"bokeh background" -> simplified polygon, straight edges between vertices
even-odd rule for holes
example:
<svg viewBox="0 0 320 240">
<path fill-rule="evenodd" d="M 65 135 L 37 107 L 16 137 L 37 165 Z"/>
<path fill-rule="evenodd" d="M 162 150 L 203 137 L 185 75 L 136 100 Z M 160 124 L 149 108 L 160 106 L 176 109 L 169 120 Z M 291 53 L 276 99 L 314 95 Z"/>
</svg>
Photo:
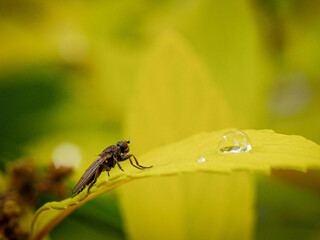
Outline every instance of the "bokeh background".
<svg viewBox="0 0 320 240">
<path fill-rule="evenodd" d="M 80 1 L 0 0 L 0 167 L 4 176 L 7 163 L 26 157 L 32 157 L 39 167 L 55 160 L 56 165 L 65 162 L 75 167 L 75 172 L 69 182 L 70 186 L 80 177 L 83 171 L 102 149 L 124 138 L 133 138 L 126 135 L 125 126 L 130 100 L 146 64 L 152 60 L 152 50 L 164 37 L 177 36 L 186 43 L 211 76 L 211 80 L 221 91 L 235 120 L 232 127 L 260 129 L 267 128 L 281 133 L 301 135 L 320 144 L 320 67 L 320 6 L 317 0 L 221 1 L 200 0 L 152 1 L 135 0 L 125 1 Z M 273 174 L 272 178 L 258 180 L 257 208 L 255 239 L 269 239 L 275 236 L 279 239 L 320 239 L 320 178 L 318 172 L 309 172 L 302 177 L 299 173 L 278 171 Z M 91 238 L 125 239 L 125 232 L 116 193 L 112 191 L 88 203 L 73 213 L 51 232 L 50 239 Z M 216 102 L 217 109 L 224 106 L 225 102 Z M 185 94 L 191 94 L 192 89 L 187 88 Z M 157 69 L 161 76 L 161 68 Z"/>
</svg>

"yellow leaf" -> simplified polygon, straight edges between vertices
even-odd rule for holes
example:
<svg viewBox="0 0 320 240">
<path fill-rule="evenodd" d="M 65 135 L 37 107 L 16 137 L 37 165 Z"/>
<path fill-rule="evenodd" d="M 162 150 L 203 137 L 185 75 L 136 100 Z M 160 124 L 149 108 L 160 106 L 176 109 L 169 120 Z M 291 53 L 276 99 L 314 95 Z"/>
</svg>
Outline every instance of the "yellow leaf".
<svg viewBox="0 0 320 240">
<path fill-rule="evenodd" d="M 131 111 L 128 111 L 125 133 L 132 141 L 132 152 L 138 153 L 176 141 L 195 133 L 219 129 L 235 125 L 230 109 L 222 93 L 214 83 L 220 80 L 226 81 L 225 76 L 217 78 L 217 75 L 212 76 L 194 50 L 184 37 L 173 31 L 167 32 L 159 37 L 142 66 L 141 73 L 131 101 Z M 169 235 L 174 239 L 198 238 L 211 239 L 218 237 L 222 239 L 227 237 L 225 233 L 236 235 L 240 238 L 244 239 L 251 235 L 254 215 L 252 207 L 254 199 L 254 188 L 250 175 L 246 173 L 228 176 L 197 174 L 197 175 L 166 178 L 152 178 L 139 183 L 132 183 L 119 188 L 119 198 L 123 211 L 127 235 L 132 239 L 142 239 L 148 236 L 154 239 L 164 239 Z M 227 221 L 239 223 L 232 225 L 240 227 L 224 232 Z M 200 225 L 201 221 L 213 223 L 213 228 L 208 229 L 206 224 Z M 166 175 L 176 174 L 174 169 L 167 167 Z M 235 187 L 241 183 L 242 193 L 234 192 Z M 233 195 L 233 202 L 225 200 L 229 195 Z M 239 209 L 233 214 L 226 214 L 233 209 Z M 185 222 L 186 216 L 194 216 Z M 193 226 L 193 232 L 189 231 L 189 226 Z M 198 205 L 194 211 L 192 205 Z M 139 226 L 146 226 L 147 231 Z M 236 124 L 240 124 L 237 117 Z M 191 171 L 194 166 L 190 166 Z"/>
<path fill-rule="evenodd" d="M 220 1 L 204 0 L 206 1 L 195 1 L 179 12 L 175 11 L 173 18 L 176 19 L 176 27 L 191 43 L 198 55 L 202 57 L 208 66 L 210 71 L 215 77 L 215 81 L 220 84 L 227 100 L 237 121 L 237 127 L 242 128 L 255 128 L 259 122 L 263 122 L 264 110 L 263 106 L 265 103 L 265 92 L 270 83 L 270 79 L 273 78 L 271 70 L 266 58 L 265 48 L 260 39 L 260 31 L 256 19 L 256 11 L 251 1 L 234 1 L 232 0 Z"/>
<path fill-rule="evenodd" d="M 142 65 L 141 74 L 131 100 L 131 108 L 126 119 L 125 134 L 131 138 L 133 152 L 138 153 L 169 143 L 198 132 L 224 128 L 232 125 L 233 121 L 227 104 L 221 92 L 214 83 L 216 79 L 212 77 L 191 46 L 181 35 L 172 30 L 166 32 L 159 37 Z M 209 196 L 218 194 L 222 196 L 227 195 L 232 191 L 232 181 L 228 181 L 227 177 L 213 176 L 208 177 L 202 174 L 196 176 L 168 178 L 153 178 L 124 186 L 118 190 L 120 202 L 123 210 L 127 234 L 131 239 L 142 239 L 149 235 L 153 238 L 163 239 L 169 235 L 174 239 L 185 239 L 187 235 L 192 236 L 201 236 L 201 225 L 196 229 L 196 225 L 192 219 L 187 220 L 194 226 L 192 234 L 186 232 L 185 216 L 190 214 L 190 206 L 203 192 L 207 192 L 202 205 L 209 201 L 213 202 Z M 217 187 L 210 187 L 215 192 L 208 195 L 207 183 L 212 183 Z M 253 192 L 252 184 L 244 184 L 245 192 Z M 218 209 L 227 209 L 226 201 L 219 202 L 223 205 L 216 203 Z M 207 221 L 213 222 L 221 222 L 220 214 L 215 214 L 216 218 Z M 200 214 L 207 210 L 197 208 L 198 216 L 202 216 L 204 220 L 206 216 Z M 243 184 L 245 176 L 235 177 Z M 173 175 L 173 170 L 167 169 L 166 175 Z M 217 236 L 221 232 L 215 231 L 211 236 Z M 149 231 L 144 230 L 137 226 L 145 226 Z M 188 195 L 197 195 L 191 200 Z M 252 200 L 253 194 L 249 194 L 249 199 Z M 250 220 L 252 214 L 246 214 Z M 242 225 L 245 232 L 248 228 Z M 219 187 L 214 182 L 220 182 Z M 247 205 L 253 201 L 246 201 Z M 163 232 L 156 229 L 163 229 Z M 139 209 L 144 209 L 138 213 Z M 188 193 L 189 189 L 192 193 Z"/>
<path fill-rule="evenodd" d="M 106 174 L 101 176 L 89 195 L 84 191 L 75 197 L 58 202 L 47 203 L 37 211 L 34 218 L 32 228 L 32 239 L 39 239 L 43 236 L 55 225 L 75 209 L 94 197 L 119 185 L 132 180 L 146 177 L 163 176 L 174 174 L 202 172 L 212 173 L 216 179 L 220 176 L 215 173 L 224 173 L 227 178 L 226 180 L 218 181 L 222 189 L 224 185 L 230 187 L 229 195 L 235 191 L 240 191 L 242 186 L 250 186 L 251 184 L 247 177 L 250 172 L 265 173 L 269 173 L 270 169 L 293 169 L 304 171 L 308 168 L 320 169 L 320 147 L 316 144 L 300 136 L 291 136 L 274 133 L 272 130 L 248 130 L 244 131 L 249 137 L 253 148 L 250 152 L 240 153 L 219 154 L 217 150 L 218 143 L 220 138 L 228 129 L 207 133 L 203 133 L 195 135 L 170 145 L 156 149 L 142 156 L 139 160 L 142 165 L 153 165 L 153 168 L 142 171 L 132 167 L 127 161 L 122 164 L 126 172 L 122 172 L 116 169 L 111 172 L 111 177 L 107 178 Z M 236 181 L 232 181 L 232 179 L 236 180 L 240 179 L 248 183 L 237 186 L 238 190 L 234 189 Z M 197 160 L 203 156 L 207 161 L 199 164 Z M 251 188 L 245 188 L 245 192 L 248 191 L 249 197 L 252 195 Z M 202 226 L 210 228 L 210 222 L 204 222 Z M 141 231 L 147 231 L 142 226 Z M 243 235 L 248 235 L 248 232 L 244 232 Z M 206 181 L 202 184 L 212 183 Z M 240 218 L 237 223 L 241 222 Z"/>
<path fill-rule="evenodd" d="M 165 239 L 169 238 L 176 239 L 250 239 L 254 225 L 253 226 L 254 218 L 253 210 L 254 202 L 254 186 L 253 175 L 248 172 L 241 171 L 237 171 L 230 174 L 210 174 L 206 173 L 186 174 L 175 176 L 156 178 L 148 178 L 141 181 L 134 181 L 120 187 L 120 189 L 126 187 L 121 192 L 120 198 L 124 214 L 124 223 L 126 234 L 128 239 Z"/>
<path fill-rule="evenodd" d="M 144 61 L 140 76 L 130 101 L 131 105 L 128 111 L 124 132 L 134 145 L 135 153 L 137 154 L 146 152 L 146 148 L 149 150 L 156 147 L 176 141 L 201 131 L 206 131 L 215 130 L 232 126 L 233 121 L 232 116 L 225 100 L 218 88 L 213 82 L 212 78 L 201 61 L 193 51 L 192 47 L 186 42 L 184 38 L 174 31 L 168 31 L 159 38 Z"/>
</svg>

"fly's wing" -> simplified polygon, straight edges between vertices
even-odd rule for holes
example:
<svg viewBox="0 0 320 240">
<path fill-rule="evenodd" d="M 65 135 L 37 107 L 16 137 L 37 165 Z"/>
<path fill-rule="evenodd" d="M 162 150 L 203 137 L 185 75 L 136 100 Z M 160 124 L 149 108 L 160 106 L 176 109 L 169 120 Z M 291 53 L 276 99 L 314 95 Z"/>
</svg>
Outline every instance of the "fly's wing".
<svg viewBox="0 0 320 240">
<path fill-rule="evenodd" d="M 103 162 L 109 157 L 111 156 L 107 155 L 106 156 L 100 157 L 97 158 L 90 166 L 85 172 L 74 188 L 72 192 L 73 194 L 77 192 L 81 187 L 85 186 L 88 181 L 89 180 L 93 177 L 96 172 L 96 171 Z"/>
</svg>

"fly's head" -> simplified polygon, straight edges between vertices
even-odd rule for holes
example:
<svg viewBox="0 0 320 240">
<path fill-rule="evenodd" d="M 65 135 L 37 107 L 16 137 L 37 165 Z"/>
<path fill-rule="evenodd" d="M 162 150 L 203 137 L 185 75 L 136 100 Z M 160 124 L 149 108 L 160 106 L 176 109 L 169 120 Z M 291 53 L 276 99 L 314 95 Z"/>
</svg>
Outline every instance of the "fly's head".
<svg viewBox="0 0 320 240">
<path fill-rule="evenodd" d="M 129 145 L 130 141 L 122 141 L 120 142 L 117 143 L 118 148 L 119 146 L 120 148 L 121 153 L 125 153 L 124 154 L 129 152 L 129 148 L 128 143 Z"/>
</svg>

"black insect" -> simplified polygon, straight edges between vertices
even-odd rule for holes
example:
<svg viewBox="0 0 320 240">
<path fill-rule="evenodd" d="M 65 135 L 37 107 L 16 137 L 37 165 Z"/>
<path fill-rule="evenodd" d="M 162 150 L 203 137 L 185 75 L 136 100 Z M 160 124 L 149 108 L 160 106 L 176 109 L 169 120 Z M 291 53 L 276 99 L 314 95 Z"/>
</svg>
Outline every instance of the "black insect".
<svg viewBox="0 0 320 240">
<path fill-rule="evenodd" d="M 109 171 L 117 164 L 120 169 L 124 171 L 120 165 L 119 162 L 129 159 L 130 163 L 135 167 L 141 170 L 146 168 L 150 168 L 153 166 L 147 167 L 141 166 L 138 162 L 135 156 L 131 154 L 126 155 L 129 151 L 129 145 L 130 141 L 122 141 L 117 143 L 117 145 L 112 145 L 103 150 L 103 151 L 99 156 L 90 166 L 85 172 L 74 188 L 72 192 L 74 195 L 73 197 L 79 194 L 88 184 L 89 186 L 87 190 L 88 194 L 91 188 L 95 184 L 98 177 L 103 171 L 107 171 L 109 177 Z M 131 157 L 133 157 L 136 165 L 133 164 Z"/>
</svg>

